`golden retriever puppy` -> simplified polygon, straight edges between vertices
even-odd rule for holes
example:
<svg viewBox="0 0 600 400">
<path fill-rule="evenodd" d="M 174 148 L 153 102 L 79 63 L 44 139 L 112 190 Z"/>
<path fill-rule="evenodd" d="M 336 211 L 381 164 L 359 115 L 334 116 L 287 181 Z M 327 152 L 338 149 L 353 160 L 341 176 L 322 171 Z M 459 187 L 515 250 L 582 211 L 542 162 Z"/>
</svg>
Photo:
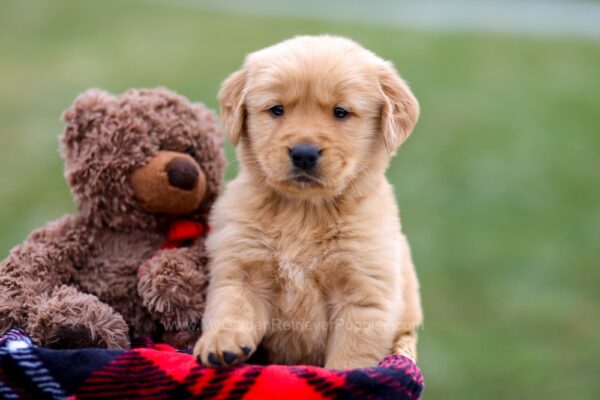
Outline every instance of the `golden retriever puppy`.
<svg viewBox="0 0 600 400">
<path fill-rule="evenodd" d="M 401 231 L 393 189 L 384 175 L 390 157 L 411 132 L 418 118 L 419 107 L 416 99 L 390 63 L 348 39 L 330 36 L 301 36 L 248 55 L 242 68 L 225 81 L 219 93 L 222 120 L 238 152 L 240 172 L 214 206 L 211 219 L 213 231 L 206 242 L 212 263 L 202 335 L 194 349 L 195 356 L 206 365 L 230 365 L 246 360 L 260 344 L 266 351 L 269 362 L 281 364 L 311 364 L 334 368 L 349 368 L 371 366 L 393 351 L 416 357 L 416 329 L 422 319 L 418 285 L 407 242 Z"/>
</svg>

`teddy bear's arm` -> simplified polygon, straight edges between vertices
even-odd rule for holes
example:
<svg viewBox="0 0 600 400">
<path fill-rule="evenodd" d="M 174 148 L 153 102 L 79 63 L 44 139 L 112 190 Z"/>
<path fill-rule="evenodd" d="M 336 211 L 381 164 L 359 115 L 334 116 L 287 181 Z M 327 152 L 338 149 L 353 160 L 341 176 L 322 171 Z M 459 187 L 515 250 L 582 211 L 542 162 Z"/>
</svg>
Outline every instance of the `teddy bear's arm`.
<svg viewBox="0 0 600 400">
<path fill-rule="evenodd" d="M 0 333 L 10 328 L 18 326 L 23 327 L 31 310 L 39 299 L 50 292 L 54 288 L 62 283 L 67 283 L 71 278 L 76 264 L 84 262 L 89 247 L 83 222 L 75 216 L 66 216 L 61 219 L 51 223 L 45 227 L 34 231 L 23 243 L 12 249 L 7 258 L 0 263 Z"/>
<path fill-rule="evenodd" d="M 198 331 L 204 310 L 205 293 L 207 282 L 206 264 L 207 260 L 203 239 L 198 239 L 191 247 L 162 250 L 144 264 L 140 270 L 138 285 L 138 291 L 143 301 L 144 306 L 153 314 L 154 318 L 161 322 L 167 331 Z"/>
</svg>

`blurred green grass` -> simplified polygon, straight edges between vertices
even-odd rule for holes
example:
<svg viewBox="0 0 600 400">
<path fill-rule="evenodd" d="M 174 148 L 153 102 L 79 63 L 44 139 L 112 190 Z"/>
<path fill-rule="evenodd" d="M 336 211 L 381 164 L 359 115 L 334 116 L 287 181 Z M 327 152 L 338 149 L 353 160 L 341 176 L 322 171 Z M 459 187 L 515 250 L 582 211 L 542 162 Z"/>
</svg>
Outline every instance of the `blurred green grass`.
<svg viewBox="0 0 600 400">
<path fill-rule="evenodd" d="M 517 398 L 600 398 L 599 250 L 600 206 L 600 73 L 600 43 L 573 39 L 537 39 L 514 36 L 430 33 L 356 24 L 318 22 L 304 19 L 253 17 L 162 4 L 127 1 L 57 1 L 5 0 L 0 5 L 0 254 L 1 258 L 34 228 L 73 209 L 57 151 L 57 135 L 63 127 L 57 119 L 78 93 L 89 87 L 100 87 L 119 93 L 129 87 L 164 85 L 216 109 L 216 92 L 221 81 L 241 64 L 244 54 L 296 34 L 335 33 L 351 37 L 395 63 L 421 100 L 422 118 L 412 138 L 401 148 L 388 173 L 395 186 L 421 279 L 426 322 L 421 334 L 420 359 L 427 385 L 424 398 L 468 399 Z"/>
</svg>

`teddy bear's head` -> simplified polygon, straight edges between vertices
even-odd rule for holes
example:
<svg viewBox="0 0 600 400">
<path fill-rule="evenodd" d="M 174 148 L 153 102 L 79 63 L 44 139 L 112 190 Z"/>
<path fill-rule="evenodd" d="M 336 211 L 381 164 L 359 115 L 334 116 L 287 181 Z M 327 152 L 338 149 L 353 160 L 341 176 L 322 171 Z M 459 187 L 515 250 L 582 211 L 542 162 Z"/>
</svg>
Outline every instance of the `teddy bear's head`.
<svg viewBox="0 0 600 400">
<path fill-rule="evenodd" d="M 63 118 L 67 125 L 62 137 L 62 151 L 66 164 L 66 177 L 74 194 L 79 213 L 94 225 L 119 229 L 154 228 L 175 218 L 199 218 L 208 212 L 220 189 L 225 163 L 223 148 L 223 134 L 214 114 L 201 104 L 192 104 L 186 99 L 164 88 L 151 89 L 132 89 L 117 97 L 97 89 L 89 90 L 78 97 L 71 108 L 64 113 Z"/>
</svg>

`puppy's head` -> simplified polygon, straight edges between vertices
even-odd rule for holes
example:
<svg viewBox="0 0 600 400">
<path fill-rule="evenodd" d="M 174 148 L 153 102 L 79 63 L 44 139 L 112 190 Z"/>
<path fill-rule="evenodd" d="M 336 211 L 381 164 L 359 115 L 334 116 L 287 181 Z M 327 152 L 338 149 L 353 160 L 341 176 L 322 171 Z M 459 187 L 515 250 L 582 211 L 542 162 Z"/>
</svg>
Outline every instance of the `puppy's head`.
<svg viewBox="0 0 600 400">
<path fill-rule="evenodd" d="M 304 36 L 288 40 L 249 55 L 241 69 L 233 74 L 224 82 L 219 95 L 222 119 L 232 142 L 237 145 L 241 163 L 267 184 L 282 193 L 302 198 L 336 197 L 354 181 L 370 172 L 383 173 L 389 157 L 410 134 L 418 118 L 419 108 L 417 101 L 406 84 L 398 75 L 392 65 L 349 39 L 329 36 L 310 37 Z"/>
</svg>

